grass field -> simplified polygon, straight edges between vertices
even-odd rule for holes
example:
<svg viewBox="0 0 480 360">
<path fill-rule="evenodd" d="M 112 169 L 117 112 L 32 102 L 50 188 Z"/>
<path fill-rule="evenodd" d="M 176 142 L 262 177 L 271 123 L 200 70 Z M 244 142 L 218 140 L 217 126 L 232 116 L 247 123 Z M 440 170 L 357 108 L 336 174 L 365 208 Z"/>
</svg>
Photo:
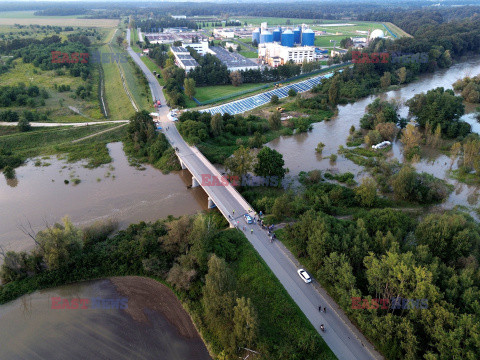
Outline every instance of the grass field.
<svg viewBox="0 0 480 360">
<path fill-rule="evenodd" d="M 105 98 L 109 112 L 109 118 L 113 120 L 127 119 L 134 114 L 135 110 L 129 98 L 124 89 L 118 66 L 115 62 L 110 62 L 106 63 L 102 63 L 105 81 Z M 98 50 L 102 53 L 111 53 L 112 50 L 109 44 L 105 44 Z M 116 32 L 112 29 L 110 37 L 113 41 L 122 32 L 118 31 Z"/>
<path fill-rule="evenodd" d="M 155 71 L 161 75 L 161 69 L 152 59 L 147 56 L 141 56 L 141 59 L 149 69 L 151 72 Z M 161 86 L 165 86 L 165 81 L 162 76 L 158 80 Z"/>
<path fill-rule="evenodd" d="M 334 43 L 329 41 L 331 40 L 335 40 L 338 42 L 337 43 L 336 47 L 340 47 L 340 41 L 346 37 L 349 37 L 346 35 L 335 35 L 331 36 L 325 35 L 327 36 L 316 36 L 315 39 L 315 46 L 324 47 L 332 47 L 333 49 Z"/>
<path fill-rule="evenodd" d="M 13 11 L 11 12 L 0 12 L 0 25 L 12 25 L 16 24 L 23 25 L 40 25 L 63 26 L 92 27 L 104 27 L 109 28 L 118 26 L 119 20 L 117 19 L 80 19 L 79 16 L 37 16 L 33 15 L 33 11 Z"/>
<path fill-rule="evenodd" d="M 258 58 L 258 53 L 255 51 L 240 51 L 239 53 L 245 57 L 248 58 Z"/>
<path fill-rule="evenodd" d="M 214 86 L 200 87 L 196 88 L 195 98 L 201 102 L 202 102 L 233 94 L 262 86 L 264 84 L 255 84 L 243 84 L 235 88 L 233 85 L 224 85 Z"/>
<path fill-rule="evenodd" d="M 5 74 L 0 75 L 0 84 L 13 86 L 23 82 L 26 85 L 36 85 L 47 90 L 51 98 L 45 99 L 45 106 L 38 106 L 36 109 L 41 112 L 48 112 L 51 120 L 57 122 L 80 122 L 85 121 L 85 118 L 72 112 L 68 107 L 72 106 L 78 109 L 89 118 L 94 119 L 104 119 L 98 104 L 96 92 L 98 87 L 93 86 L 91 99 L 82 99 L 74 95 L 76 88 L 86 83 L 80 78 L 67 75 L 63 76 L 56 75 L 54 71 L 43 71 L 28 63 L 23 63 L 20 58 L 15 61 L 15 67 Z M 55 90 L 54 85 L 69 85 L 72 90 L 61 93 Z M 12 107 L 11 110 L 23 111 L 24 108 L 18 108 Z M 94 78 L 99 76 L 97 72 L 93 71 Z M 97 84 L 95 79 L 94 84 Z"/>
<path fill-rule="evenodd" d="M 0 12 L 0 18 L 4 18 L 23 19 L 44 18 L 55 18 L 53 19 L 62 18 L 77 18 L 81 16 L 81 15 L 58 16 L 38 16 L 34 15 L 34 11 L 3 11 L 5 12 Z"/>
<path fill-rule="evenodd" d="M 139 109 L 148 109 L 150 105 L 150 93 L 149 88 L 144 86 L 141 81 L 143 74 L 136 72 L 135 64 L 131 61 L 129 56 L 127 56 L 128 62 L 119 62 L 118 64 L 120 67 L 126 82 L 129 91 Z M 118 46 L 115 39 L 111 42 L 110 47 L 114 53 L 127 53 L 124 49 Z M 120 31 L 117 31 L 115 38 L 119 36 L 124 36 L 125 34 Z"/>
<path fill-rule="evenodd" d="M 363 36 L 360 34 L 356 33 L 356 31 L 365 31 L 378 29 L 385 30 L 382 23 L 376 22 L 370 22 L 348 21 L 338 21 L 337 24 L 354 24 L 354 26 L 322 26 L 322 24 L 318 24 L 311 27 L 314 30 L 320 30 L 335 34 L 337 32 L 347 35 L 358 36 Z"/>
<path fill-rule="evenodd" d="M 117 129 L 81 142 L 77 144 L 71 144 L 72 140 L 79 139 L 94 133 L 110 128 L 118 126 L 118 124 L 100 124 L 91 126 L 77 127 L 39 128 L 33 128 L 28 132 L 22 132 L 10 133 L 0 137 L 0 141 L 6 148 L 11 150 L 15 155 L 25 159 L 41 155 L 66 154 L 69 161 L 75 161 L 86 158 L 89 162 L 89 166 L 97 166 L 111 161 L 105 145 L 108 142 L 121 140 L 124 136 L 125 132 L 125 127 Z"/>
<path fill-rule="evenodd" d="M 259 25 L 263 22 L 267 22 L 269 26 L 272 25 L 288 25 L 287 22 L 290 21 L 290 25 L 297 24 L 313 24 L 321 22 L 328 22 L 328 20 L 308 19 L 295 19 L 297 18 L 291 19 L 286 18 L 270 17 L 235 17 L 235 20 L 239 20 L 243 25 L 245 21 L 249 25 Z"/>
</svg>

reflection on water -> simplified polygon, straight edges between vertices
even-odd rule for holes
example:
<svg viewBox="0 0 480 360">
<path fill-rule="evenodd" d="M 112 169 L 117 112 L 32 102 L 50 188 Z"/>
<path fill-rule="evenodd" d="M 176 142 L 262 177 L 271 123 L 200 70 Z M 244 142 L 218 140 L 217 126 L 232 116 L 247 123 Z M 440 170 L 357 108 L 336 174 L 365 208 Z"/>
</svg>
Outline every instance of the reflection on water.
<svg viewBox="0 0 480 360">
<path fill-rule="evenodd" d="M 85 169 L 81 163 L 70 164 L 51 158 L 45 161 L 52 165 L 36 167 L 31 159 L 26 165 L 16 169 L 16 182 L 7 185 L 3 176 L 0 179 L 0 244 L 11 250 L 25 250 L 33 244 L 17 227 L 30 221 L 35 231 L 45 227 L 45 222 L 51 224 L 58 221 L 65 215 L 69 215 L 74 223 L 82 226 L 101 219 L 116 218 L 122 227 L 141 221 L 153 221 L 171 215 L 177 216 L 194 213 L 207 208 L 207 197 L 202 188 L 186 189 L 187 185 L 191 184 L 191 180 L 184 171 L 163 175 L 160 171 L 147 165 L 143 172 L 129 165 L 121 143 L 112 143 L 107 145 L 113 162 L 95 169 Z M 77 185 L 72 183 L 74 177 L 82 181 Z M 63 180 L 70 180 L 69 185 L 65 184 Z"/>
<path fill-rule="evenodd" d="M 99 280 L 70 285 L 26 295 L 14 301 L 0 307 L 0 359 L 14 360 L 19 359 L 155 359 L 175 360 L 194 359 L 203 360 L 210 359 L 207 350 L 197 333 L 192 337 L 181 336 L 181 330 L 172 325 L 162 313 L 146 308 L 143 311 L 149 323 L 135 321 L 125 310 L 115 309 L 51 309 L 51 297 L 59 297 L 64 299 L 89 298 L 117 299 L 125 297 L 118 292 L 110 280 Z M 154 297 L 154 290 L 146 288 L 143 297 Z M 128 297 L 128 306 L 135 306 L 135 299 Z"/>
<path fill-rule="evenodd" d="M 331 164 L 327 157 L 331 154 L 336 154 L 340 145 L 346 146 L 346 142 L 352 125 L 359 129 L 360 118 L 364 115 L 366 106 L 374 100 L 377 96 L 371 96 L 350 104 L 338 106 L 338 115 L 332 120 L 314 124 L 312 132 L 289 136 L 284 136 L 271 141 L 268 146 L 282 153 L 285 161 L 285 166 L 290 169 L 290 175 L 297 175 L 301 170 L 308 171 L 318 169 L 323 171 L 350 172 L 355 173 L 357 181 L 365 175 L 363 168 L 339 155 L 335 164 Z M 384 100 L 395 100 L 399 105 L 399 112 L 402 117 L 408 117 L 408 107 L 404 106 L 404 102 L 419 93 L 425 92 L 437 87 L 452 88 L 452 84 L 457 80 L 466 76 L 474 76 L 480 73 L 480 59 L 476 58 L 455 65 L 448 69 L 438 71 L 430 75 L 422 76 L 420 80 L 409 84 L 396 91 L 391 91 L 378 96 Z M 453 193 L 444 205 L 449 208 L 454 205 L 469 205 L 467 198 L 476 191 L 476 187 L 464 185 L 460 186 L 457 182 L 447 179 L 451 184 L 452 182 L 461 193 L 457 194 Z M 430 173 L 440 178 L 446 179 L 446 171 L 449 166 L 445 167 L 443 158 L 439 158 L 436 162 L 432 163 L 422 159 L 420 163 L 415 165 L 418 170 Z M 472 125 L 472 131 L 480 133 L 480 125 L 471 113 L 476 107 L 467 104 L 466 109 L 467 114 L 461 119 L 468 122 Z M 394 157 L 402 161 L 401 148 L 400 142 L 396 141 L 392 149 Z M 321 157 L 314 151 L 319 142 L 323 142 L 325 146 Z M 448 157 L 447 163 L 450 164 Z"/>
</svg>

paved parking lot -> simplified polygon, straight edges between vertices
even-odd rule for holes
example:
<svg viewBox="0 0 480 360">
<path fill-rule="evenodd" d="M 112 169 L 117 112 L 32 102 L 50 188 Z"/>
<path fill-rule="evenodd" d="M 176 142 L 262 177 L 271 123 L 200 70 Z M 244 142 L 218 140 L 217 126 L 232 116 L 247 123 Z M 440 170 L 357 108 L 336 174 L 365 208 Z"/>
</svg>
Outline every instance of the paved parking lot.
<svg viewBox="0 0 480 360">
<path fill-rule="evenodd" d="M 288 90 L 293 89 L 298 93 L 307 91 L 311 89 L 315 86 L 321 83 L 322 79 L 333 77 L 333 73 L 327 74 L 308 79 L 297 83 L 288 84 L 276 89 L 272 90 L 246 98 L 210 108 L 201 110 L 199 112 L 208 112 L 213 115 L 219 113 L 221 114 L 228 113 L 232 115 L 239 114 L 253 109 L 268 103 L 273 95 L 276 95 L 280 98 L 284 98 L 288 96 Z"/>
</svg>

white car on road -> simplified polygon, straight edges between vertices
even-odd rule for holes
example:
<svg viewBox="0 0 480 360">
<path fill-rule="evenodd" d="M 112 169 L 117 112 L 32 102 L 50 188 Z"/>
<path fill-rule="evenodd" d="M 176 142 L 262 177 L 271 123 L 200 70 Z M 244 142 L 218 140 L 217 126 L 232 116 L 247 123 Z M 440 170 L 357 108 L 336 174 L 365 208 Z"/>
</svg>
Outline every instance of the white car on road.
<svg viewBox="0 0 480 360">
<path fill-rule="evenodd" d="M 302 279 L 305 283 L 311 283 L 312 280 L 309 274 L 303 269 L 299 269 L 297 272 Z"/>
</svg>

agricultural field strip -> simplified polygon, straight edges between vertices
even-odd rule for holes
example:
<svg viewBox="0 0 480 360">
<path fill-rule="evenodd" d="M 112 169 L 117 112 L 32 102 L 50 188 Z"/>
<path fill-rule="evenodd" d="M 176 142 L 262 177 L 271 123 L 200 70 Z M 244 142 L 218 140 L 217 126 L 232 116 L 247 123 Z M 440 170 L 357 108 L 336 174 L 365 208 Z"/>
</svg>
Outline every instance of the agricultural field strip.
<svg viewBox="0 0 480 360">
<path fill-rule="evenodd" d="M 138 113 L 139 109 L 132 96 L 127 86 L 125 78 L 123 71 L 123 69 L 119 64 L 118 62 L 115 62 L 119 71 L 122 82 L 123 87 L 127 96 L 128 96 L 133 107 Z M 112 54 L 114 52 L 113 48 L 111 44 L 113 39 L 114 39 L 118 29 L 116 29 L 111 39 L 108 44 Z"/>
<path fill-rule="evenodd" d="M 231 115 L 240 114 L 266 104 L 268 103 L 273 95 L 276 95 L 280 98 L 284 98 L 288 96 L 288 92 L 291 88 L 297 92 L 304 92 L 309 90 L 320 83 L 322 79 L 330 78 L 334 73 L 330 73 L 328 74 L 315 77 L 297 83 L 289 84 L 277 89 L 272 90 L 246 98 L 229 103 L 202 110 L 199 112 L 208 112 L 212 114 L 222 114 L 227 113 Z"/>
</svg>

